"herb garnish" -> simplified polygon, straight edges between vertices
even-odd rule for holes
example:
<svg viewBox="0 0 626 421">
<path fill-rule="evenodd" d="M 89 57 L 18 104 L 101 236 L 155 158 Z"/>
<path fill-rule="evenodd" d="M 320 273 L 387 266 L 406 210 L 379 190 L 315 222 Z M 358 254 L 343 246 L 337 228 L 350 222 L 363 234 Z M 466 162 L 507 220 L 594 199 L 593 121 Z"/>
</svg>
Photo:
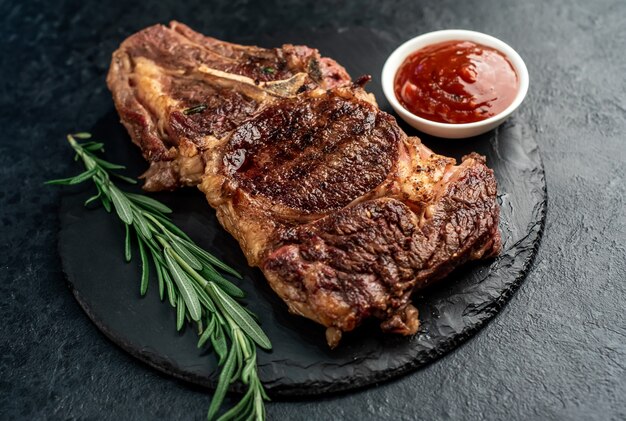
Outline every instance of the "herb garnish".
<svg viewBox="0 0 626 421">
<path fill-rule="evenodd" d="M 262 68 L 263 73 L 268 74 L 274 74 L 276 71 L 277 70 L 272 67 L 267 66 Z"/>
<path fill-rule="evenodd" d="M 202 104 L 183 110 L 183 114 L 187 115 L 191 115 L 203 112 L 205 109 L 206 111 L 207 105 L 205 104 Z"/>
<path fill-rule="evenodd" d="M 75 160 L 81 159 L 86 169 L 82 174 L 69 178 L 50 181 L 46 184 L 73 185 L 89 180 L 93 181 L 98 193 L 86 200 L 85 205 L 99 200 L 108 213 L 114 210 L 124 225 L 126 235 L 124 253 L 126 261 L 131 261 L 131 242 L 137 242 L 142 269 L 140 292 L 144 296 L 148 288 L 150 269 L 154 267 L 161 300 L 167 298 L 171 306 L 177 309 L 177 330 L 182 330 L 186 319 L 195 322 L 200 336 L 197 347 L 210 343 L 218 358 L 218 364 L 221 368 L 219 380 L 208 411 L 207 420 L 214 420 L 218 414 L 229 385 L 238 380 L 247 386 L 247 391 L 238 403 L 220 416 L 218 420 L 243 419 L 265 419 L 264 401 L 269 400 L 259 379 L 257 368 L 257 346 L 267 350 L 271 349 L 271 342 L 258 325 L 253 314 L 236 300 L 244 297 L 244 292 L 222 274 L 228 274 L 242 279 L 236 271 L 197 245 L 182 231 L 177 227 L 167 215 L 172 211 L 162 203 L 147 196 L 122 191 L 111 181 L 111 176 L 133 183 L 137 181 L 112 171 L 126 168 L 97 157 L 94 153 L 103 150 L 104 144 L 91 141 L 80 143 L 76 139 L 88 139 L 92 136 L 86 132 L 66 136 L 76 154 Z"/>
</svg>

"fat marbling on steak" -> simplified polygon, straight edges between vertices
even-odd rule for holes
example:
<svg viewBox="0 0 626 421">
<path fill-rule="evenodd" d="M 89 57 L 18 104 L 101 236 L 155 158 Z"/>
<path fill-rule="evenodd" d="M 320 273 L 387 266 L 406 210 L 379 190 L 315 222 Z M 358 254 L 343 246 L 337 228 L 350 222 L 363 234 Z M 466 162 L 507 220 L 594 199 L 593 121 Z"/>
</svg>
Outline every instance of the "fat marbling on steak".
<svg viewBox="0 0 626 421">
<path fill-rule="evenodd" d="M 325 325 L 328 344 L 336 346 L 343 332 L 351 331 L 368 317 L 379 318 L 384 331 L 408 335 L 416 332 L 420 324 L 410 295 L 467 261 L 495 256 L 500 251 L 499 218 L 495 178 L 482 156 L 471 154 L 457 164 L 454 159 L 435 154 L 415 137 L 407 137 L 393 117 L 379 110 L 372 96 L 362 88 L 362 80 L 354 83 L 340 65 L 308 47 L 289 45 L 268 49 L 231 44 L 199 34 L 174 21 L 168 27 L 156 24 L 131 36 L 115 51 L 107 81 L 123 124 L 150 163 L 145 186 L 147 190 L 173 189 L 185 185 L 198 185 L 216 211 L 220 223 L 239 241 L 250 265 L 260 267 L 275 292 L 287 303 L 290 311 Z"/>
</svg>

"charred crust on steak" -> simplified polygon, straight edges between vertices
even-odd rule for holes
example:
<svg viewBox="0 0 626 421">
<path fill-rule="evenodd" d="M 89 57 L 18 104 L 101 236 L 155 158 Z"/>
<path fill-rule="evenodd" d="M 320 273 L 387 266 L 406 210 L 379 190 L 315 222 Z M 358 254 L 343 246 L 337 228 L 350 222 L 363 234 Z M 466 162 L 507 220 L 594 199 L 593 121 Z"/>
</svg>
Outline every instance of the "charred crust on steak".
<svg viewBox="0 0 626 421">
<path fill-rule="evenodd" d="M 387 178 L 397 159 L 399 141 L 401 134 L 392 118 L 368 103 L 353 99 L 346 99 L 331 91 L 315 97 L 304 96 L 275 103 L 239 126 L 229 139 L 224 156 L 224 171 L 239 183 L 240 188 L 253 194 L 263 196 L 271 201 L 305 213 L 316 213 L 342 208 L 357 198 L 374 189 Z"/>
</svg>

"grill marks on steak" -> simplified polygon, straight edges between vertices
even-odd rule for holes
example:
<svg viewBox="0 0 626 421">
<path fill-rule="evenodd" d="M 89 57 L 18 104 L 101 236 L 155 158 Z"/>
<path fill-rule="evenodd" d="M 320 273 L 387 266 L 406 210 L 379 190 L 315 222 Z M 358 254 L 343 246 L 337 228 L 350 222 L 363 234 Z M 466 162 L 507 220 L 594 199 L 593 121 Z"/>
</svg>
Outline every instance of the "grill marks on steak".
<svg viewBox="0 0 626 421">
<path fill-rule="evenodd" d="M 468 155 L 458 166 L 454 159 L 435 154 L 414 137 L 406 137 L 393 118 L 380 110 L 360 82 L 352 83 L 342 67 L 307 47 L 287 45 L 271 50 L 226 43 L 201 35 L 174 21 L 169 27 L 155 25 L 128 38 L 114 54 L 107 81 L 124 125 L 152 165 L 146 174 L 146 190 L 159 190 L 198 184 L 224 227 L 238 240 L 250 265 L 260 267 L 271 286 L 292 310 L 327 327 L 327 342 L 335 347 L 344 332 L 354 329 L 367 317 L 379 318 L 384 331 L 405 334 L 415 333 L 419 326 L 417 310 L 410 302 L 413 292 L 444 276 L 464 262 L 496 255 L 500 249 L 495 177 L 480 155 Z M 190 114 L 184 111 L 202 104 L 203 111 Z"/>
<path fill-rule="evenodd" d="M 225 170 L 237 183 L 239 188 L 304 214 L 319 213 L 342 208 L 361 196 L 373 190 L 386 179 L 397 158 L 398 141 L 401 134 L 394 120 L 369 103 L 356 99 L 352 95 L 347 98 L 341 96 L 341 92 L 330 91 L 281 101 L 265 109 L 256 116 L 240 125 L 231 136 L 226 147 L 224 157 Z"/>
</svg>

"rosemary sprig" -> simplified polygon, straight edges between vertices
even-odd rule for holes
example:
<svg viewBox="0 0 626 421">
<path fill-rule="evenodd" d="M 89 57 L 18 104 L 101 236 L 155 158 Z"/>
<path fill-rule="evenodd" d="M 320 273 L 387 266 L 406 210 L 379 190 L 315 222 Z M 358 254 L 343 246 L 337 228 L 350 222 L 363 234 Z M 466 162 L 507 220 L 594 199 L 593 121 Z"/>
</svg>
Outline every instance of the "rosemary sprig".
<svg viewBox="0 0 626 421">
<path fill-rule="evenodd" d="M 131 242 L 137 242 L 142 271 L 140 283 L 140 293 L 145 296 L 148 286 L 151 268 L 155 271 L 161 301 L 167 298 L 171 306 L 176 308 L 176 328 L 181 331 L 187 319 L 196 323 L 199 335 L 198 348 L 210 345 L 215 352 L 221 369 L 217 387 L 208 410 L 207 419 L 212 420 L 217 417 L 229 385 L 239 380 L 248 388 L 239 402 L 220 416 L 218 420 L 245 419 L 263 420 L 265 416 L 264 401 L 269 400 L 259 379 L 257 368 L 257 346 L 267 350 L 271 349 L 271 343 L 251 314 L 239 301 L 244 295 L 242 290 L 226 278 L 226 274 L 241 278 L 237 272 L 197 245 L 166 216 L 172 212 L 167 206 L 147 196 L 130 193 L 119 189 L 112 181 L 112 176 L 136 184 L 135 180 L 113 172 L 125 168 L 97 157 L 94 153 L 103 151 L 103 143 L 88 141 L 80 144 L 77 140 L 91 139 L 90 133 L 78 133 L 66 136 L 76 155 L 74 160 L 82 160 L 86 171 L 74 177 L 50 181 L 46 184 L 73 185 L 92 180 L 98 193 L 86 200 L 85 205 L 99 201 L 108 212 L 114 211 L 124 224 L 125 234 L 124 253 L 126 261 L 131 261 Z"/>
</svg>

